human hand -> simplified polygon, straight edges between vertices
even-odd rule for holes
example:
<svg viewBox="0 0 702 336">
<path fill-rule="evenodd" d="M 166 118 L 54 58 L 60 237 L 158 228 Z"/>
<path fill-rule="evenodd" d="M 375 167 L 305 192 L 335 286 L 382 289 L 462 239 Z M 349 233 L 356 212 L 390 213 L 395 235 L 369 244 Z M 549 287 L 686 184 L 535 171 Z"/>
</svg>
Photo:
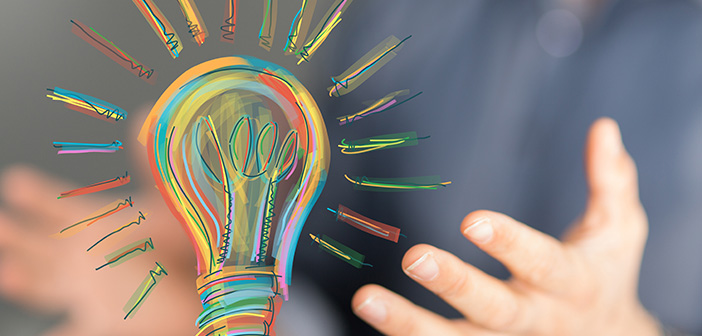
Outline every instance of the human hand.
<svg viewBox="0 0 702 336">
<path fill-rule="evenodd" d="M 130 208 L 103 219 L 72 237 L 60 241 L 48 237 L 100 208 L 116 200 L 118 196 L 106 196 L 106 192 L 65 199 L 57 200 L 58 193 L 74 188 L 27 166 L 17 166 L 3 173 L 0 193 L 3 203 L 0 213 L 0 296 L 40 312 L 66 314 L 63 323 L 48 331 L 46 335 L 57 336 L 120 335 L 193 335 L 197 333 L 194 322 L 201 308 L 194 287 L 195 272 L 189 244 L 172 215 L 155 190 L 145 190 L 133 195 L 134 208 Z M 87 253 L 86 249 L 110 231 L 137 218 L 137 209 L 148 213 L 146 221 L 133 233 L 121 241 L 122 246 L 148 236 L 153 238 L 155 250 L 131 260 L 115 268 L 94 269 L 104 263 L 104 255 L 121 247 L 118 243 L 105 251 Z M 167 269 L 169 275 L 161 281 L 133 318 L 124 321 L 123 307 L 154 265 L 156 260 Z"/>
<path fill-rule="evenodd" d="M 588 137 L 585 154 L 589 197 L 584 214 L 560 241 L 533 229 L 505 215 L 485 210 L 476 211 L 466 216 L 461 225 L 461 232 L 477 246 L 504 264 L 511 271 L 512 279 L 502 281 L 490 276 L 446 251 L 424 244 L 411 247 L 401 263 L 406 274 L 444 300 L 464 315 L 465 319 L 449 320 L 413 304 L 405 298 L 377 285 L 365 285 L 355 295 L 351 303 L 356 314 L 381 332 L 388 335 L 469 335 L 473 336 L 526 335 L 590 336 L 629 335 L 647 336 L 660 334 L 657 322 L 642 306 L 636 294 L 640 263 L 648 230 L 646 214 L 639 200 L 635 163 L 623 146 L 617 123 L 610 119 L 600 119 L 593 124 Z"/>
</svg>

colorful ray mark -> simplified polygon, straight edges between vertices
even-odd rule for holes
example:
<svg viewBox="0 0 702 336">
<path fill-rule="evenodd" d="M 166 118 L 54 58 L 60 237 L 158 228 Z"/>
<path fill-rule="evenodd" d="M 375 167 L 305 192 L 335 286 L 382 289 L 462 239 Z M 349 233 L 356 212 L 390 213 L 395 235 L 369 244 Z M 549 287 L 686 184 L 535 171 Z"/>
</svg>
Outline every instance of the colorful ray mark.
<svg viewBox="0 0 702 336">
<path fill-rule="evenodd" d="M 403 43 L 412 37 L 410 35 L 401 41 L 394 36 L 390 36 L 383 41 L 366 54 L 340 75 L 332 78 L 334 85 L 328 88 L 330 98 L 334 96 L 338 97 L 347 94 L 355 89 L 396 56 Z"/>
<path fill-rule="evenodd" d="M 375 236 L 397 243 L 401 234 L 399 228 L 388 225 L 374 220 L 357 213 L 340 204 L 337 210 L 326 208 L 331 212 L 336 214 L 336 220 L 344 222 L 358 229 Z"/>
<path fill-rule="evenodd" d="M 259 34 L 259 46 L 263 48 L 268 51 L 271 49 L 273 42 L 275 34 L 277 15 L 278 0 L 265 0 L 263 22 Z"/>
<path fill-rule="evenodd" d="M 341 144 L 338 145 L 342 154 L 349 154 L 349 155 L 365 153 L 378 150 L 414 146 L 418 144 L 418 140 L 428 139 L 430 136 L 418 138 L 416 132 L 405 132 L 403 133 L 399 133 L 383 135 L 346 142 L 346 139 L 342 139 Z"/>
<path fill-rule="evenodd" d="M 119 233 L 122 233 L 122 236 L 125 237 L 130 233 L 135 230 L 138 226 L 142 224 L 142 221 L 145 221 L 148 214 L 143 213 L 139 210 L 139 216 L 134 220 L 129 223 L 122 226 L 114 230 L 99 240 L 87 249 L 86 252 L 88 252 L 109 238 Z"/>
<path fill-rule="evenodd" d="M 296 52 L 300 49 L 300 45 L 305 37 L 309 29 L 316 5 L 317 0 L 302 0 L 302 4 L 300 9 L 297 13 L 291 25 L 285 47 L 283 48 L 286 55 L 294 54 Z"/>
<path fill-rule="evenodd" d="M 132 207 L 134 203 L 132 202 L 131 197 L 124 199 L 120 199 L 113 202 L 91 214 L 84 219 L 59 231 L 58 233 L 51 235 L 52 238 L 57 239 L 62 239 L 70 237 L 80 232 L 101 219 L 105 218 L 129 207 Z"/>
<path fill-rule="evenodd" d="M 222 33 L 220 40 L 223 42 L 234 43 L 234 40 L 236 24 L 237 0 L 226 0 L 226 7 L 224 13 L 224 18 L 223 23 L 220 29 Z"/>
<path fill-rule="evenodd" d="M 334 4 L 328 11 L 324 17 L 319 23 L 304 45 L 295 52 L 295 55 L 299 58 L 298 65 L 303 62 L 309 62 L 309 60 L 327 38 L 331 32 L 341 20 L 341 16 L 348 8 L 352 1 L 353 0 L 337 0 Z"/>
<path fill-rule="evenodd" d="M 63 142 L 53 142 L 53 147 L 59 149 L 57 154 L 71 154 L 94 153 L 113 153 L 121 149 L 123 149 L 122 144 L 119 140 L 113 141 L 115 142 L 104 144 L 81 143 Z"/>
<path fill-rule="evenodd" d="M 63 199 L 83 195 L 97 192 L 114 188 L 128 184 L 132 180 L 128 173 L 127 171 L 124 176 L 119 176 L 115 178 L 99 182 L 83 187 L 61 193 L 56 199 Z"/>
<path fill-rule="evenodd" d="M 196 43 L 201 46 L 209 35 L 207 28 L 195 3 L 194 0 L 178 0 L 180 7 L 181 11 L 184 15 L 189 32 Z"/>
<path fill-rule="evenodd" d="M 125 119 L 127 116 L 127 112 L 123 109 L 115 105 L 93 97 L 83 94 L 55 87 L 54 89 L 46 89 L 54 95 L 48 93 L 46 97 L 56 101 L 62 101 L 66 107 L 75 111 L 80 112 L 93 117 L 113 123 Z"/>
<path fill-rule="evenodd" d="M 441 182 L 440 176 L 429 176 L 405 178 L 369 178 L 365 176 L 351 177 L 344 175 L 345 178 L 350 182 L 354 184 L 354 189 L 370 191 L 380 191 L 397 192 L 415 190 L 435 190 L 441 187 L 445 187 L 452 182 Z"/>
<path fill-rule="evenodd" d="M 95 269 L 97 271 L 103 268 L 108 266 L 111 268 L 115 267 L 135 257 L 145 253 L 154 250 L 152 238 L 146 238 L 128 245 L 116 251 L 105 256 L 106 263 L 100 266 Z"/>
<path fill-rule="evenodd" d="M 394 108 L 422 94 L 424 92 L 420 92 L 404 100 L 398 100 L 398 97 L 409 95 L 410 90 L 401 90 L 390 93 L 384 97 L 370 103 L 368 107 L 356 113 L 340 117 L 337 118 L 340 126 L 349 125 L 354 122 L 372 115 L 382 113 Z"/>
<path fill-rule="evenodd" d="M 174 28 L 152 0 L 132 0 L 151 27 L 174 59 L 178 57 L 183 48 L 180 42 L 181 40 Z"/>
<path fill-rule="evenodd" d="M 313 241 L 317 243 L 320 249 L 348 263 L 357 268 L 361 268 L 363 266 L 372 266 L 372 265 L 364 262 L 365 256 L 350 248 L 336 241 L 325 235 L 320 236 L 312 234 L 309 234 Z"/>
<path fill-rule="evenodd" d="M 156 261 L 156 266 L 152 269 L 144 280 L 137 289 L 122 310 L 126 313 L 124 319 L 126 319 L 133 316 L 138 310 L 151 293 L 153 289 L 164 277 L 168 275 L 167 270 Z"/>
<path fill-rule="evenodd" d="M 85 41 L 133 74 L 150 84 L 154 84 L 156 79 L 156 73 L 153 68 L 149 69 L 127 54 L 92 28 L 87 26 L 76 20 L 71 20 L 73 33 Z"/>
</svg>

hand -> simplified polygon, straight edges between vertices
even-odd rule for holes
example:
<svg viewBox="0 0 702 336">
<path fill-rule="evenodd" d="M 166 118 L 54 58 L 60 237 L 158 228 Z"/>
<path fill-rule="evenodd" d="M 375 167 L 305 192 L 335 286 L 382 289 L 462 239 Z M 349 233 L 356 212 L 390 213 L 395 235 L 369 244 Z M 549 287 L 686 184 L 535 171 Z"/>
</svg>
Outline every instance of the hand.
<svg viewBox="0 0 702 336">
<path fill-rule="evenodd" d="M 194 287 L 195 270 L 191 267 L 195 263 L 186 238 L 156 191 L 147 190 L 133 195 L 134 206 L 102 220 L 72 237 L 57 241 L 49 236 L 123 196 L 107 196 L 105 192 L 58 200 L 59 193 L 75 188 L 28 167 L 15 167 L 3 173 L 0 193 L 3 203 L 0 213 L 0 295 L 34 310 L 49 313 L 64 313 L 66 317 L 62 324 L 48 331 L 46 335 L 58 336 L 119 335 L 192 335 L 197 333 L 194 322 L 201 309 Z M 133 318 L 125 320 L 122 308 L 153 267 L 156 260 L 163 265 L 170 274 L 158 284 Z M 94 269 L 105 262 L 104 255 L 132 242 L 147 237 L 153 237 L 155 250 L 128 261 L 114 268 Z M 146 222 L 128 237 L 104 251 L 86 253 L 86 249 L 108 232 L 135 219 L 138 209 L 148 213 Z"/>
<path fill-rule="evenodd" d="M 381 332 L 388 335 L 465 335 L 478 336 L 517 335 L 600 336 L 619 335 L 658 336 L 659 330 L 657 323 L 642 306 L 636 293 L 640 263 L 647 234 L 647 218 L 639 199 L 635 163 L 623 146 L 617 123 L 610 119 L 600 119 L 591 127 L 586 148 L 586 171 L 589 188 L 589 198 L 585 213 L 560 241 L 533 229 L 505 215 L 489 211 L 476 211 L 464 218 L 460 231 L 477 246 L 504 264 L 512 274 L 511 280 L 502 281 L 488 275 L 447 252 L 428 245 L 416 245 L 406 253 L 401 265 L 406 274 L 444 300 L 464 315 L 465 319 L 449 320 L 413 304 L 406 299 L 377 285 L 366 285 L 357 292 L 352 301 L 356 314 Z"/>
</svg>

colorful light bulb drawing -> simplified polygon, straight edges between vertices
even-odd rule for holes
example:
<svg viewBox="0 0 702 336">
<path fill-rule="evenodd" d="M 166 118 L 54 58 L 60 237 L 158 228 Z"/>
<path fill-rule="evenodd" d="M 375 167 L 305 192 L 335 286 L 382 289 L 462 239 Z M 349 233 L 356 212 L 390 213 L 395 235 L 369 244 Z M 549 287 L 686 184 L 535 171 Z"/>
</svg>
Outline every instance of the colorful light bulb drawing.
<svg viewBox="0 0 702 336">
<path fill-rule="evenodd" d="M 311 95 L 291 73 L 277 65 L 248 56 L 220 58 L 205 62 L 188 70 L 171 84 L 154 106 L 140 135 L 140 140 L 147 143 L 150 163 L 158 188 L 174 214 L 181 221 L 193 244 L 198 262 L 197 289 L 203 304 L 203 311 L 197 321 L 200 331 L 198 335 L 274 335 L 273 324 L 282 299 L 287 297 L 294 253 L 303 225 L 312 207 L 318 198 L 326 181 L 330 155 L 330 148 L 326 128 L 319 110 Z"/>
</svg>

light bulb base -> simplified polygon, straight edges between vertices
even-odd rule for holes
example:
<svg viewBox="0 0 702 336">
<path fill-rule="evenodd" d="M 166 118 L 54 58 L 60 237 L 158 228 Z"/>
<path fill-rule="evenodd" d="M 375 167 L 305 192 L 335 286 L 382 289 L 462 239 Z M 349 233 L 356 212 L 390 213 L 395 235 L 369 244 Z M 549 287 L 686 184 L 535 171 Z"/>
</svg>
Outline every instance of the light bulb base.
<svg viewBox="0 0 702 336">
<path fill-rule="evenodd" d="M 196 336 L 247 336 L 276 335 L 273 328 L 276 316 L 282 300 L 279 292 L 278 277 L 274 272 L 272 266 L 259 267 L 255 266 L 232 266 L 224 268 L 220 271 L 201 276 L 197 280 L 198 292 L 203 305 L 203 311 L 197 319 L 197 323 L 200 331 Z"/>
</svg>

